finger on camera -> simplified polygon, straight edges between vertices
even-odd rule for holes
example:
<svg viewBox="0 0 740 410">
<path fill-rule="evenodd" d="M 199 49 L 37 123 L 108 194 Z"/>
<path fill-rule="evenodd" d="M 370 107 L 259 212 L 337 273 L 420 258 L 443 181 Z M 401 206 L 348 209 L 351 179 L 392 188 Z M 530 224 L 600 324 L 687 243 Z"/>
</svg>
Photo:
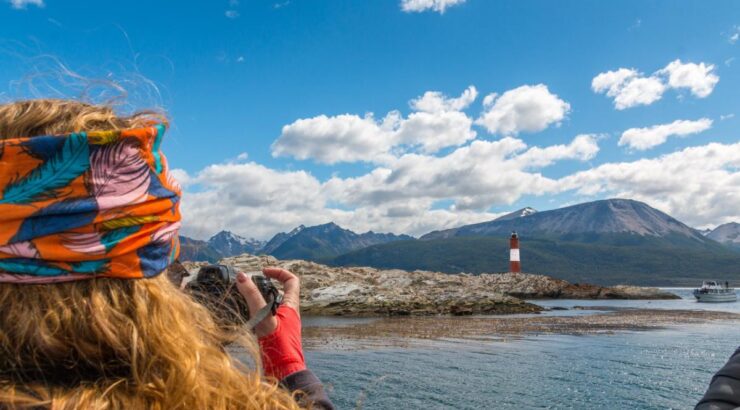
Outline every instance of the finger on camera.
<svg viewBox="0 0 740 410">
<path fill-rule="evenodd" d="M 285 293 L 294 292 L 298 293 L 300 289 L 300 279 L 294 274 L 286 269 L 274 267 L 268 267 L 263 269 L 263 273 L 268 277 L 272 278 L 282 283 L 284 288 Z"/>
<path fill-rule="evenodd" d="M 300 296 L 300 279 L 293 273 L 285 269 L 274 267 L 268 267 L 263 269 L 263 272 L 266 276 L 277 280 L 283 284 L 284 298 L 285 303 L 297 309 L 298 309 Z"/>
<path fill-rule="evenodd" d="M 241 271 L 237 276 L 237 288 L 240 294 L 245 298 L 250 312 L 250 316 L 252 316 L 261 309 L 266 306 L 266 302 L 263 297 L 258 288 L 248 276 Z"/>
</svg>

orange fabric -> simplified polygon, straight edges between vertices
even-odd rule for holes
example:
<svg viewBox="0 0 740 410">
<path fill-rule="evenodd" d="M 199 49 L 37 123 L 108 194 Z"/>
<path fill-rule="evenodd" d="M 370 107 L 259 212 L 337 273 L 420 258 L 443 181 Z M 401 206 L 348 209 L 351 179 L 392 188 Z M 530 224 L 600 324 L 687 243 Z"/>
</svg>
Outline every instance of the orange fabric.
<svg viewBox="0 0 740 410">
<path fill-rule="evenodd" d="M 179 211 L 180 187 L 168 171 L 166 160 L 160 149 L 165 126 L 158 124 L 147 128 L 0 140 L 0 271 L 0 282 L 39 283 L 81 279 L 95 277 L 140 278 L 160 274 L 179 254 L 178 232 L 181 216 Z"/>
</svg>

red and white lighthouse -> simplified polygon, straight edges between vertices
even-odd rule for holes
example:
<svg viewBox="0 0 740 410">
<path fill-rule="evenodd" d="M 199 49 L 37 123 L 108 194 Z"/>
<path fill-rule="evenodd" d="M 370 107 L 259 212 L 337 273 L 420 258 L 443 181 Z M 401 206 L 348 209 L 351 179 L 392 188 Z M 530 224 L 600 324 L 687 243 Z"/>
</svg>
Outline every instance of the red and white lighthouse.
<svg viewBox="0 0 740 410">
<path fill-rule="evenodd" d="M 511 235 L 510 242 L 510 272 L 514 272 L 517 273 L 521 272 L 520 254 L 519 247 L 519 239 L 517 234 L 514 230 Z"/>
</svg>

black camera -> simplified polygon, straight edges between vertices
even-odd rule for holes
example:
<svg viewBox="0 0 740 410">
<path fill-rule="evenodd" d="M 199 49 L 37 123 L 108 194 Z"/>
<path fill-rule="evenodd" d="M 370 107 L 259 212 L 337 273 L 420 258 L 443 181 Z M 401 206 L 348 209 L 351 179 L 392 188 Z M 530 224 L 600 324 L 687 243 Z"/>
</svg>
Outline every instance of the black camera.
<svg viewBox="0 0 740 410">
<path fill-rule="evenodd" d="M 270 279 L 257 272 L 250 275 L 253 282 L 257 287 L 268 305 L 261 311 L 256 313 L 251 323 L 249 309 L 246 301 L 236 288 L 236 279 L 237 273 L 231 265 L 208 265 L 200 268 L 195 279 L 186 286 L 194 298 L 210 310 L 221 325 L 234 326 L 242 325 L 246 323 L 251 327 L 255 326 L 270 313 L 274 315 L 277 309 L 282 302 L 282 295 L 275 286 Z"/>
</svg>

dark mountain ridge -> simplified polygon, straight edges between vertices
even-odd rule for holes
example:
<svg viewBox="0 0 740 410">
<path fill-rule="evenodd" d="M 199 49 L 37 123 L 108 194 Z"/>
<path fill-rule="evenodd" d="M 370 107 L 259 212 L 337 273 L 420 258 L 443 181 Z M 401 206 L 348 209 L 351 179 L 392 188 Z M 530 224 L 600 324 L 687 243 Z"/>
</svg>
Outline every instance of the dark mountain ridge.
<svg viewBox="0 0 740 410">
<path fill-rule="evenodd" d="M 397 235 L 390 233 L 375 233 L 371 231 L 362 234 L 358 234 L 350 230 L 344 229 L 331 221 L 330 223 L 309 227 L 303 227 L 279 238 L 279 245 L 273 249 L 264 248 L 262 252 L 276 257 L 280 259 L 303 259 L 317 261 L 326 261 L 345 253 L 370 246 L 402 240 L 410 240 L 414 238 L 406 235 Z"/>
<path fill-rule="evenodd" d="M 261 253 L 267 254 L 271 254 L 284 243 L 289 239 L 293 237 L 299 233 L 306 228 L 304 225 L 300 225 L 287 233 L 281 232 L 275 235 L 265 244 L 261 250 Z"/>
<path fill-rule="evenodd" d="M 529 237 L 559 239 L 580 242 L 602 241 L 616 244 L 625 243 L 637 243 L 649 237 L 657 237 L 672 243 L 712 244 L 701 233 L 670 216 L 641 202 L 624 199 L 609 199 L 580 204 L 558 209 L 533 213 L 525 216 L 495 220 L 441 231 L 437 231 L 421 236 L 421 240 L 441 239 L 465 236 L 502 236 L 514 231 Z"/>
</svg>

